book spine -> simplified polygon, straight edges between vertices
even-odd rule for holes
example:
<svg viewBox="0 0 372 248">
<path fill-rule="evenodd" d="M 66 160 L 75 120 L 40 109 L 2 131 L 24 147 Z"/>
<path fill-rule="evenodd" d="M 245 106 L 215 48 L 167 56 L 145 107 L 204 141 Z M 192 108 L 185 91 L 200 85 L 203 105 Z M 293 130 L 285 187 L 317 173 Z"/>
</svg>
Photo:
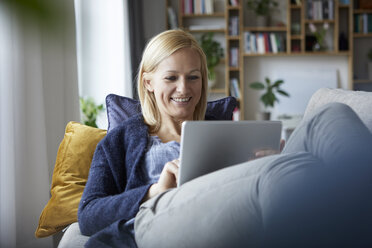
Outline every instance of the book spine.
<svg viewBox="0 0 372 248">
<path fill-rule="evenodd" d="M 250 44 L 252 52 L 253 53 L 257 53 L 257 41 L 256 36 L 257 38 L 256 34 L 252 33 L 250 37 Z"/>
<path fill-rule="evenodd" d="M 328 19 L 333 20 L 334 18 L 334 0 L 328 0 L 329 11 L 328 14 Z"/>
<path fill-rule="evenodd" d="M 325 1 L 321 2 L 323 3 L 323 18 L 326 19 L 330 19 L 329 16 L 329 7 L 330 1 Z"/>
<path fill-rule="evenodd" d="M 262 33 L 258 33 L 257 36 L 257 49 L 258 53 L 263 54 L 265 53 L 265 43 L 264 38 Z"/>
<path fill-rule="evenodd" d="M 368 33 L 368 16 L 367 14 L 363 14 L 363 33 L 366 34 Z"/>
<path fill-rule="evenodd" d="M 276 35 L 273 33 L 270 34 L 270 40 L 273 54 L 274 53 L 278 53 L 278 49 L 276 41 Z"/>
<path fill-rule="evenodd" d="M 270 42 L 269 41 L 268 34 L 266 33 L 263 34 L 265 45 L 265 53 L 267 53 L 271 52 Z"/>
<path fill-rule="evenodd" d="M 251 54 L 252 50 L 251 52 L 251 43 L 250 39 L 251 39 L 250 37 L 251 33 L 249 32 L 244 32 L 244 41 L 245 53 L 247 54 Z"/>
</svg>

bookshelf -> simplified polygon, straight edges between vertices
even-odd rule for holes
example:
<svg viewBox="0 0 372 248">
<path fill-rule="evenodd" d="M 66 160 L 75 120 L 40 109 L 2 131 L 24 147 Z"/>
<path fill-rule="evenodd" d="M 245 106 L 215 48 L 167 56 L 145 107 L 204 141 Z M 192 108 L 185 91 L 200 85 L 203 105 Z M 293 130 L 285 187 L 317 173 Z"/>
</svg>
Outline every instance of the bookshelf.
<svg viewBox="0 0 372 248">
<path fill-rule="evenodd" d="M 367 1 L 351 0 L 350 7 L 350 13 L 352 36 L 353 58 L 352 67 L 351 71 L 353 72 L 353 88 L 357 90 L 361 89 L 362 91 L 367 85 L 371 90 L 372 82 L 372 78 L 369 78 L 368 74 L 372 72 L 368 72 L 368 67 L 363 65 L 368 64 L 368 59 L 365 57 L 369 49 L 372 49 L 372 1 Z"/>
<path fill-rule="evenodd" d="M 259 26 L 254 22 L 255 14 L 247 8 L 246 0 L 213 0 L 214 5 L 220 6 L 212 13 L 207 14 L 195 13 L 184 13 L 182 5 L 186 0 L 167 0 L 166 4 L 176 9 L 178 14 L 178 26 L 196 35 L 205 32 L 212 32 L 219 33 L 225 37 L 225 58 L 223 62 L 225 73 L 225 82 L 209 91 L 213 93 L 228 95 L 234 95 L 231 80 L 238 81 L 240 95 L 238 99 L 240 106 L 241 119 L 244 119 L 245 84 L 244 79 L 244 65 L 250 58 L 263 57 L 309 56 L 313 57 L 322 56 L 346 56 L 348 67 L 347 88 L 352 89 L 359 89 L 361 85 L 372 84 L 368 77 L 368 72 L 365 65 L 367 61 L 366 56 L 366 48 L 372 48 L 372 9 L 360 6 L 359 2 L 369 2 L 365 0 L 303 0 L 299 1 L 291 0 L 276 0 L 283 3 L 281 11 L 285 11 L 285 17 L 281 22 L 268 26 Z M 325 42 L 325 48 L 318 50 L 314 50 L 315 38 L 310 26 L 315 26 L 317 31 L 326 26 L 327 30 L 324 38 Z M 208 29 L 193 29 L 189 26 L 195 24 L 206 25 L 211 22 L 215 24 L 217 19 L 224 28 Z M 365 22 L 362 31 L 356 24 L 357 19 L 359 24 Z M 366 30 L 365 25 L 369 24 L 368 19 L 371 23 Z M 197 0 L 193 0 L 189 2 L 197 3 Z M 225 24 L 221 24 L 221 19 Z M 364 55 L 365 59 L 361 59 Z"/>
</svg>

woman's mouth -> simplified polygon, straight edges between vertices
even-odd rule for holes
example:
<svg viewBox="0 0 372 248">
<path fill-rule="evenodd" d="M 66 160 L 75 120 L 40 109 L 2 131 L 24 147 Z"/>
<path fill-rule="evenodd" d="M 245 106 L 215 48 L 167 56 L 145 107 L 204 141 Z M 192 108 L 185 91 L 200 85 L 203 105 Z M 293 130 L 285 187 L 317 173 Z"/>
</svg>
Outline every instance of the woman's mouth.
<svg viewBox="0 0 372 248">
<path fill-rule="evenodd" d="M 173 97 L 170 99 L 176 102 L 183 103 L 189 102 L 191 99 L 191 97 Z"/>
</svg>

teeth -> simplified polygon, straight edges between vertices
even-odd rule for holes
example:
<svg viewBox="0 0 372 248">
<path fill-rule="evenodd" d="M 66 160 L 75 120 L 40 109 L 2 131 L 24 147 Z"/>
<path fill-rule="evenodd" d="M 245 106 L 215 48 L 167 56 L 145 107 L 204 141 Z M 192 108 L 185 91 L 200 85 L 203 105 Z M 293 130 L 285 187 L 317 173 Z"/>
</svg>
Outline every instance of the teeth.
<svg viewBox="0 0 372 248">
<path fill-rule="evenodd" d="M 190 97 L 186 98 L 172 98 L 174 101 L 179 102 L 187 102 L 192 98 Z"/>
</svg>

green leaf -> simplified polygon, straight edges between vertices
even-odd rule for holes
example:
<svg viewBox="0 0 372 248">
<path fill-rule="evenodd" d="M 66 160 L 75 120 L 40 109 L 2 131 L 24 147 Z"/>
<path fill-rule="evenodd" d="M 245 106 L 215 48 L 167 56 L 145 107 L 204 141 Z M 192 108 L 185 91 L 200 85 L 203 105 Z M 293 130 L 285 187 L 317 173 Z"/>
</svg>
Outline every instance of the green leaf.
<svg viewBox="0 0 372 248">
<path fill-rule="evenodd" d="M 289 97 L 290 95 L 285 91 L 278 89 L 277 92 L 282 95 Z"/>
<path fill-rule="evenodd" d="M 270 83 L 270 79 L 266 77 L 265 80 L 266 83 L 269 87 Z"/>
<path fill-rule="evenodd" d="M 285 82 L 282 80 L 277 80 L 273 85 L 274 88 L 278 87 Z"/>
<path fill-rule="evenodd" d="M 263 84 L 260 82 L 254 82 L 250 84 L 250 87 L 253 89 L 261 90 L 265 88 L 264 84 Z"/>
</svg>

